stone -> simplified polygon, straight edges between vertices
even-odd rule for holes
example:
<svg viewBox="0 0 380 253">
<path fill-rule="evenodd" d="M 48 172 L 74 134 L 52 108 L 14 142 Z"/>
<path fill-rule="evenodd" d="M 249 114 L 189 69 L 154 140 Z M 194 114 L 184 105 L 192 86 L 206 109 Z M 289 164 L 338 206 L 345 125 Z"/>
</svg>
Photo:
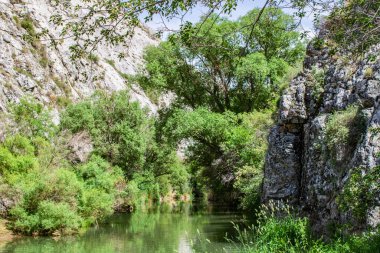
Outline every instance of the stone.
<svg viewBox="0 0 380 253">
<path fill-rule="evenodd" d="M 70 47 L 73 43 L 72 39 L 67 39 L 55 47 L 49 45 L 48 40 L 41 41 L 42 49 L 36 51 L 32 44 L 23 40 L 25 30 L 17 26 L 12 18 L 17 17 L 22 20 L 26 14 L 32 19 L 36 32 L 40 32 L 45 28 L 48 32 L 48 37 L 59 38 L 60 29 L 56 29 L 49 21 L 53 14 L 62 14 L 64 19 L 67 14 L 62 7 L 56 7 L 50 0 L 27 0 L 21 5 L 3 1 L 1 7 L 4 18 L 0 18 L 0 87 L 9 87 L 0 92 L 0 108 L 7 110 L 8 102 L 16 102 L 25 95 L 34 97 L 48 105 L 52 105 L 59 109 L 55 98 L 63 96 L 68 97 L 75 102 L 91 95 L 98 89 L 110 92 L 129 89 L 131 100 L 137 101 L 153 115 L 157 114 L 157 105 L 151 102 L 143 90 L 133 84 L 127 84 L 121 73 L 132 75 L 138 72 L 143 61 L 143 51 L 146 46 L 159 44 L 159 42 L 148 29 L 137 27 L 134 36 L 129 41 L 128 47 L 121 45 L 110 45 L 103 43 L 93 52 L 99 59 L 97 63 L 93 64 L 86 58 L 74 63 L 70 58 Z M 118 59 L 119 53 L 124 53 L 125 57 Z"/>
<path fill-rule="evenodd" d="M 300 169 L 301 169 L 299 161 L 301 158 L 298 149 L 301 144 L 301 140 L 298 135 L 287 131 L 278 126 L 271 129 L 269 137 L 269 144 L 270 146 L 266 158 L 266 165 L 264 173 L 263 194 L 262 198 L 265 202 L 270 199 L 275 200 L 280 199 L 292 202 L 297 201 L 300 190 L 299 184 L 300 180 Z"/>
<path fill-rule="evenodd" d="M 68 145 L 70 152 L 68 155 L 68 159 L 74 164 L 83 163 L 87 161 L 90 155 L 93 150 L 93 146 L 91 138 L 87 132 L 80 132 L 76 134 L 69 140 Z"/>
<path fill-rule="evenodd" d="M 374 206 L 370 207 L 366 224 L 356 224 L 354 219 L 349 212 L 344 212 L 338 208 L 337 198 L 349 179 L 353 169 L 359 167 L 367 172 L 376 166 L 380 166 L 380 159 L 377 155 L 380 151 L 380 134 L 375 134 L 371 129 L 380 127 L 380 44 L 375 45 L 368 50 L 362 61 L 353 59 L 348 63 L 340 59 L 346 57 L 347 52 L 339 51 L 335 59 L 328 55 L 328 48 L 316 49 L 310 44 L 307 49 L 303 72 L 294 78 L 283 94 L 280 101 L 277 124 L 271 129 L 269 137 L 269 146 L 266 158 L 263 186 L 262 201 L 266 203 L 273 200 L 289 202 L 310 218 L 314 229 L 319 232 L 326 232 L 329 224 L 350 222 L 359 228 L 380 224 L 380 201 L 374 201 Z M 333 111 L 344 110 L 351 105 L 360 105 L 362 114 L 366 117 L 366 128 L 362 134 L 355 137 L 357 143 L 355 147 L 348 146 L 344 143 L 338 143 L 336 147 L 336 154 L 332 155 L 326 143 L 326 124 Z M 310 74 L 314 68 L 325 68 L 325 80 L 323 90 L 319 96 L 313 95 L 313 83 Z M 370 68 L 373 75 L 365 77 L 365 70 Z M 371 60 L 365 60 L 371 56 Z M 380 196 L 374 196 L 379 200 Z"/>
</svg>

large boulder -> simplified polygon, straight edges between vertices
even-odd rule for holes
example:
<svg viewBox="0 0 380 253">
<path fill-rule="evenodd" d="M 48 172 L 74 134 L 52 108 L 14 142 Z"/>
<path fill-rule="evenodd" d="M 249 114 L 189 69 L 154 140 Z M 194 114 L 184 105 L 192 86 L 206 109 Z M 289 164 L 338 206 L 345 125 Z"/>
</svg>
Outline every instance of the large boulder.
<svg viewBox="0 0 380 253">
<path fill-rule="evenodd" d="M 92 141 L 90 136 L 87 132 L 83 131 L 73 135 L 71 139 L 69 140 L 68 145 L 70 151 L 68 155 L 68 158 L 73 164 L 82 163 L 86 162 L 89 158 L 89 157 L 93 150 L 93 146 Z"/>
</svg>

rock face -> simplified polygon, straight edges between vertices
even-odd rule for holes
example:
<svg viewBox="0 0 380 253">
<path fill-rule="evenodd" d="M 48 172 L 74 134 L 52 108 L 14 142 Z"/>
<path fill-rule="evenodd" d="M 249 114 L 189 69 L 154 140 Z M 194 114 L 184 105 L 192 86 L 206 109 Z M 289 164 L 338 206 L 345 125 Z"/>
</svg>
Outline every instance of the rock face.
<svg viewBox="0 0 380 253">
<path fill-rule="evenodd" d="M 54 47 L 49 45 L 47 40 L 29 41 L 24 38 L 32 28 L 37 32 L 48 29 L 48 37 L 59 38 L 59 32 L 49 21 L 51 15 L 65 11 L 52 6 L 49 0 L 0 0 L 0 111 L 5 111 L 9 101 L 17 101 L 24 95 L 32 96 L 46 104 L 58 108 L 68 100 L 75 101 L 90 95 L 97 89 L 112 91 L 130 88 L 131 98 L 146 107 L 154 114 L 158 108 L 152 104 L 141 89 L 135 85 L 127 83 L 125 76 L 135 74 L 142 62 L 142 56 L 144 47 L 157 44 L 158 40 L 148 31 L 142 28 L 136 28 L 134 37 L 130 41 L 129 47 L 120 46 L 100 45 L 89 59 L 82 59 L 74 64 L 70 59 L 70 53 L 69 48 L 72 43 L 69 38 Z M 125 57 L 119 60 L 118 56 L 121 52 Z"/>
<path fill-rule="evenodd" d="M 380 45 L 375 45 L 361 58 L 349 56 L 343 53 L 333 53 L 327 46 L 316 49 L 312 43 L 308 47 L 303 71 L 292 81 L 289 87 L 282 95 L 277 124 L 271 130 L 269 138 L 269 148 L 266 159 L 265 175 L 263 187 L 263 201 L 276 200 L 286 201 L 296 206 L 311 218 L 314 228 L 318 231 L 325 231 L 329 224 L 344 223 L 353 221 L 350 212 L 343 212 L 338 204 L 338 198 L 351 176 L 353 169 L 361 168 L 363 174 L 368 173 L 380 164 L 380 159 L 377 155 L 380 151 L 380 135 L 370 130 L 380 127 Z M 338 143 L 334 148 L 334 155 L 328 145 L 326 137 L 327 124 L 335 111 L 344 111 L 354 105 L 361 109 L 357 112 L 364 117 L 365 129 L 350 140 L 350 144 Z M 380 222 L 379 201 L 367 213 L 366 223 L 373 226 Z M 362 227 L 366 224 L 355 224 Z"/>
<path fill-rule="evenodd" d="M 93 144 L 90 135 L 86 132 L 81 132 L 77 133 L 69 140 L 68 145 L 70 152 L 68 155 L 68 159 L 74 164 L 81 163 L 83 163 L 87 161 L 90 155 L 93 150 Z"/>
</svg>

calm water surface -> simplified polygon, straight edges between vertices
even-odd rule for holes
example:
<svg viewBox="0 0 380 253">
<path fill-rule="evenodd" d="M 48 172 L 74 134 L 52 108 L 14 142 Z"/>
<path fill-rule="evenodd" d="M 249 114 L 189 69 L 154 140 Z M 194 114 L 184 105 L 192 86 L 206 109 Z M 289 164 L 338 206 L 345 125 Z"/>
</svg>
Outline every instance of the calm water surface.
<svg viewBox="0 0 380 253">
<path fill-rule="evenodd" d="M 0 248 L 0 252 L 31 253 L 113 253 L 119 252 L 132 253 L 164 253 L 177 252 L 181 253 L 196 252 L 234 252 L 237 247 L 226 242 L 226 234 L 230 237 L 234 236 L 234 230 L 232 222 L 243 224 L 245 219 L 241 213 L 220 207 L 213 207 L 199 208 L 195 206 L 187 206 L 181 206 L 177 211 L 169 210 L 157 210 L 149 212 L 137 212 L 130 214 L 115 214 L 105 222 L 97 227 L 92 228 L 82 235 L 72 236 L 57 238 L 42 237 L 34 238 L 29 237 L 17 239 L 8 243 L 4 246 Z"/>
</svg>

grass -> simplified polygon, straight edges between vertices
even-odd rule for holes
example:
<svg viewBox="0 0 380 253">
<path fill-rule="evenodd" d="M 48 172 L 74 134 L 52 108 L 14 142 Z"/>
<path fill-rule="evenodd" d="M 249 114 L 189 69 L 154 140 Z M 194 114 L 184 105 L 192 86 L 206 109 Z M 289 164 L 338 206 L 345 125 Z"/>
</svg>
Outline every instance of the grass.
<svg viewBox="0 0 380 253">
<path fill-rule="evenodd" d="M 57 105 L 61 107 L 61 108 L 65 108 L 70 104 L 72 103 L 71 99 L 66 97 L 67 96 L 58 96 L 56 99 Z"/>
<path fill-rule="evenodd" d="M 116 64 L 115 66 L 115 62 L 114 60 L 106 59 L 106 62 L 115 69 L 115 70 L 121 77 L 127 81 L 131 79 L 131 76 L 125 73 L 124 73 L 117 69 Z"/>
<path fill-rule="evenodd" d="M 366 68 L 364 72 L 364 77 L 368 79 L 368 78 L 372 78 L 373 76 L 373 69 L 369 67 L 370 68 Z"/>
<path fill-rule="evenodd" d="M 27 76 L 32 79 L 34 78 L 31 72 L 28 71 L 19 67 L 14 67 L 13 69 L 17 72 L 26 76 Z"/>
<path fill-rule="evenodd" d="M 357 235 L 336 236 L 328 242 L 323 240 L 321 237 L 317 237 L 311 232 L 309 219 L 303 217 L 297 216 L 289 207 L 270 204 L 269 206 L 262 206 L 257 224 L 247 228 L 243 229 L 234 224 L 235 229 L 237 232 L 237 237 L 232 239 L 227 239 L 236 249 L 232 252 L 243 253 L 275 253 L 279 252 L 284 253 L 349 253 L 355 252 L 366 253 L 372 253 L 379 252 L 380 246 L 380 230 L 367 231 Z M 210 242 L 204 238 L 199 238 L 203 245 Z"/>
<path fill-rule="evenodd" d="M 69 96 L 70 94 L 71 89 L 70 89 L 69 85 L 65 84 L 60 78 L 56 77 L 52 77 L 52 79 L 60 90 L 62 90 L 66 96 Z"/>
<path fill-rule="evenodd" d="M 45 45 L 41 44 L 38 33 L 36 32 L 32 18 L 29 16 L 24 17 L 21 21 L 16 17 L 14 17 L 15 22 L 21 26 L 27 33 L 22 37 L 33 46 L 34 50 L 31 50 L 32 53 L 40 58 L 39 61 L 40 65 L 45 68 L 49 66 L 50 62 L 48 58 L 46 49 Z"/>
<path fill-rule="evenodd" d="M 88 57 L 89 60 L 94 63 L 98 63 L 99 61 L 99 57 L 97 55 L 93 54 L 89 54 Z"/>
<path fill-rule="evenodd" d="M 326 143 L 329 150 L 333 157 L 336 157 L 338 151 L 345 148 L 349 151 L 354 149 L 360 140 L 362 134 L 365 129 L 366 123 L 364 116 L 360 111 L 359 107 L 355 105 L 351 105 L 344 110 L 335 112 L 330 116 L 326 125 Z"/>
</svg>

